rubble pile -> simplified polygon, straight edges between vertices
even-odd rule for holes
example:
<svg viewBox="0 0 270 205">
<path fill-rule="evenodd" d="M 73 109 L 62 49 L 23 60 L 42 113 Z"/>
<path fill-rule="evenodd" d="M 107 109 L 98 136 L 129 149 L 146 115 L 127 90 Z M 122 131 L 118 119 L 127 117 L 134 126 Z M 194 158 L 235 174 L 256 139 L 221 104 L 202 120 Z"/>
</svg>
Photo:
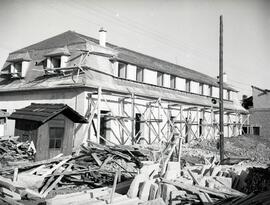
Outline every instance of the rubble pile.
<svg viewBox="0 0 270 205">
<path fill-rule="evenodd" d="M 240 163 L 232 165 L 231 160 L 227 161 L 229 165 L 221 164 L 216 156 L 200 156 L 198 161 L 187 157 L 186 152 L 182 150 L 173 142 L 166 146 L 158 149 L 152 147 L 128 146 L 118 145 L 114 146 L 102 145 L 90 142 L 87 146 L 83 145 L 79 151 L 69 156 L 58 155 L 54 158 L 47 160 L 16 165 L 3 168 L 0 172 L 0 203 L 21 205 L 19 204 L 52 204 L 68 204 L 72 205 L 83 204 L 103 205 L 107 204 L 118 205 L 140 204 L 144 205 L 157 204 L 232 204 L 233 200 L 239 204 L 243 201 L 251 202 L 253 197 L 259 201 L 263 200 L 270 203 L 270 199 L 266 193 L 257 194 L 252 191 L 266 191 L 269 184 L 261 180 L 269 178 L 269 169 L 249 168 Z M 250 188 L 258 186 L 258 189 Z"/>
<path fill-rule="evenodd" d="M 21 164 L 17 164 L 17 166 L 9 166 L 2 169 L 1 168 L 0 185 L 2 187 L 0 199 L 3 202 L 12 204 L 15 201 L 24 205 L 25 201 L 36 199 L 31 203 L 38 204 L 45 201 L 49 198 L 68 193 L 107 187 L 113 185 L 116 173 L 118 173 L 117 181 L 122 187 L 117 186 L 117 191 L 123 189 L 127 192 L 128 187 L 131 182 L 129 179 L 133 179 L 137 173 L 137 169 L 142 167 L 141 161 L 147 160 L 147 156 L 137 149 L 132 147 L 122 146 L 105 146 L 92 143 L 87 147 L 83 145 L 80 151 L 72 156 L 62 156 L 60 155 L 52 159 L 41 161 Z"/>
<path fill-rule="evenodd" d="M 34 159 L 34 157 L 35 149 L 33 145 L 33 142 L 19 142 L 18 139 L 20 137 L 4 137 L 0 139 L 0 167 L 4 167 L 8 165 L 10 166 L 22 163 L 24 163 L 35 160 Z"/>
</svg>

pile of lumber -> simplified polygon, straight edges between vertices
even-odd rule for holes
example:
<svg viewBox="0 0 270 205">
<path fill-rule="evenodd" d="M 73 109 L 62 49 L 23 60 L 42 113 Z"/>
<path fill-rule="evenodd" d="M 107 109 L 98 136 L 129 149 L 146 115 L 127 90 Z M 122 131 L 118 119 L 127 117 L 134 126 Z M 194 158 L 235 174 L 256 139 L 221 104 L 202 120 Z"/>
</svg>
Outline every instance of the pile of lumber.
<svg viewBox="0 0 270 205">
<path fill-rule="evenodd" d="M 254 181 L 260 181 L 254 179 L 259 175 L 254 174 L 258 168 L 248 173 L 245 166 L 239 165 L 220 165 L 218 160 L 214 157 L 204 159 L 204 163 L 192 163 L 188 161 L 183 162 L 181 155 L 181 147 L 177 148 L 175 142 L 159 150 L 153 149 L 150 147 L 127 146 L 119 145 L 114 146 L 102 145 L 90 142 L 87 146 L 83 145 L 77 152 L 69 156 L 65 156 L 59 155 L 51 159 L 42 161 L 17 164 L 0 169 L 0 203 L 13 204 L 31 204 L 35 205 L 48 204 L 68 204 L 73 205 L 82 204 L 102 204 L 125 205 L 132 204 L 136 205 L 141 204 L 146 205 L 157 204 L 161 205 L 168 204 L 215 204 L 213 203 L 225 204 L 230 200 L 239 202 L 252 200 L 249 199 L 258 195 L 247 195 L 238 190 L 244 190 L 247 186 L 249 176 L 253 176 Z M 264 195 L 260 195 L 259 199 L 269 199 Z M 263 173 L 260 168 L 259 173 Z M 262 178 L 266 175 L 260 175 Z"/>
<path fill-rule="evenodd" d="M 1 167 L 4 167 L 8 165 L 12 166 L 12 165 L 20 163 L 24 163 L 28 161 L 32 161 L 34 160 L 35 148 L 33 142 L 19 142 L 18 139 L 20 137 L 4 137 L 0 138 L 0 163 Z"/>
<path fill-rule="evenodd" d="M 244 197 L 235 197 L 222 200 L 218 201 L 218 202 L 214 204 L 218 205 L 229 205 L 233 204 L 242 205 L 257 205 L 266 204 L 270 204 L 270 191 L 266 191 L 262 192 L 252 193 Z"/>
<path fill-rule="evenodd" d="M 4 201 L 9 204 L 23 203 L 26 200 L 32 200 L 32 204 L 38 204 L 48 199 L 64 193 L 64 194 L 86 190 L 90 190 L 114 185 L 116 180 L 117 180 L 117 186 L 115 185 L 114 191 L 127 192 L 131 180 L 137 173 L 137 169 L 143 166 L 142 165 L 141 161 L 147 160 L 147 156 L 137 149 L 132 147 L 122 146 L 103 146 L 92 143 L 88 146 L 82 146 L 80 152 L 71 156 L 63 156 L 59 155 L 52 159 L 41 161 L 22 164 L 17 164 L 17 166 L 7 167 L 0 170 L 0 189 L 0 200 Z M 117 172 L 117 179 L 115 178 Z"/>
<path fill-rule="evenodd" d="M 223 176 L 221 176 L 220 165 L 216 166 L 217 165 L 210 164 L 211 169 L 203 167 L 198 173 L 198 166 L 188 166 L 180 168 L 180 162 L 168 162 L 164 173 L 162 174 L 164 164 L 162 165 L 154 163 L 150 164 L 148 163 L 140 170 L 140 174 L 136 175 L 132 182 L 127 195 L 132 198 L 136 197 L 145 202 L 162 198 L 165 204 L 193 204 L 200 203 L 211 204 L 219 200 L 234 197 L 244 197 L 245 194 L 232 188 L 232 178 Z M 204 175 L 207 170 L 208 174 Z M 216 170 L 218 166 L 219 171 Z"/>
</svg>

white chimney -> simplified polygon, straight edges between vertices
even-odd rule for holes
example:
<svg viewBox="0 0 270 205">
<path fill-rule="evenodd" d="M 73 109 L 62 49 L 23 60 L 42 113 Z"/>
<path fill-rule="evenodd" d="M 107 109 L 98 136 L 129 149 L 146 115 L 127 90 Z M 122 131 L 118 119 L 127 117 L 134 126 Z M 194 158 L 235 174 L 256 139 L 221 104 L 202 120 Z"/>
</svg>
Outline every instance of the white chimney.
<svg viewBox="0 0 270 205">
<path fill-rule="evenodd" d="M 99 31 L 99 45 L 103 46 L 104 48 L 106 45 L 106 32 L 107 32 L 102 26 Z"/>
</svg>

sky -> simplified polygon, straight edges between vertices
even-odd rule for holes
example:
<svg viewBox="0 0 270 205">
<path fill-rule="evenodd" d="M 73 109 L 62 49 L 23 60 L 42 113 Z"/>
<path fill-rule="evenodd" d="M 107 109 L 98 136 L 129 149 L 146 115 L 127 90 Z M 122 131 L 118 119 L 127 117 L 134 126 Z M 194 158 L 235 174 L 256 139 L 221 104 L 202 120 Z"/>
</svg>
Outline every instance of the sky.
<svg viewBox="0 0 270 205">
<path fill-rule="evenodd" d="M 224 33 L 224 70 L 227 74 L 228 83 L 233 85 L 239 91 L 239 95 L 251 95 L 251 85 L 266 89 L 270 89 L 270 10 L 270 0 L 72 0 L 0 0 L 0 66 L 2 67 L 9 53 L 66 31 L 72 30 L 98 39 L 98 29 L 103 26 L 107 31 L 107 38 L 108 42 L 155 57 L 216 77 L 219 72 L 219 16 L 223 15 Z"/>
</svg>

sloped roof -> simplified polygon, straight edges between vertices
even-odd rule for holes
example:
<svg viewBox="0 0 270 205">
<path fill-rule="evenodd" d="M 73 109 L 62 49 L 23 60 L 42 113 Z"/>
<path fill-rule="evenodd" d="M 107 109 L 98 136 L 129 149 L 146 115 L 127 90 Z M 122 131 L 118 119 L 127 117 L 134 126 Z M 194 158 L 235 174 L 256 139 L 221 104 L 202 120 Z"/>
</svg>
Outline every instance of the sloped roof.
<svg viewBox="0 0 270 205">
<path fill-rule="evenodd" d="M 174 75 L 199 82 L 212 85 L 218 87 L 217 79 L 191 69 L 190 69 L 162 60 L 134 51 L 108 43 L 106 43 L 107 48 L 113 49 L 117 52 L 116 56 L 112 58 L 117 60 L 122 61 L 141 66 L 147 68 L 166 73 Z M 29 46 L 11 53 L 10 55 L 17 53 L 27 52 L 33 50 L 40 50 L 45 49 L 60 48 L 68 46 L 68 45 L 77 44 L 89 43 L 95 45 L 99 45 L 99 40 L 94 38 L 77 33 L 73 31 L 68 31 L 63 33 L 40 42 Z M 233 87 L 225 83 L 224 84 L 224 88 L 229 90 L 236 91 Z"/>
<path fill-rule="evenodd" d="M 24 52 L 26 53 L 18 53 L 10 54 L 8 57 L 7 62 L 11 62 L 22 61 L 31 61 L 31 60 L 30 56 L 28 52 Z"/>
<path fill-rule="evenodd" d="M 11 119 L 15 119 L 28 120 L 35 121 L 41 123 L 45 123 L 56 116 L 60 114 L 64 115 L 75 123 L 85 123 L 89 122 L 82 116 L 74 110 L 67 105 L 65 104 L 42 104 L 32 103 L 32 104 L 24 108 L 16 110 L 16 111 L 11 114 L 8 118 Z"/>
<path fill-rule="evenodd" d="M 46 56 L 52 56 L 63 55 L 70 56 L 71 55 L 67 47 L 66 46 L 62 48 L 57 48 L 50 52 L 45 55 Z"/>
<path fill-rule="evenodd" d="M 181 66 L 165 61 L 156 58 L 140 53 L 133 51 L 130 50 L 125 48 L 118 47 L 114 49 L 120 52 L 118 54 L 116 58 L 116 59 L 120 61 L 124 61 L 133 64 L 159 71 L 161 72 L 170 74 L 178 76 L 187 79 L 193 80 L 198 82 L 205 83 L 218 87 L 220 87 L 219 86 L 216 79 L 205 74 L 189 69 L 185 67 Z M 237 91 L 228 85 L 229 84 L 224 83 L 224 88 L 231 89 L 229 90 Z"/>
</svg>

